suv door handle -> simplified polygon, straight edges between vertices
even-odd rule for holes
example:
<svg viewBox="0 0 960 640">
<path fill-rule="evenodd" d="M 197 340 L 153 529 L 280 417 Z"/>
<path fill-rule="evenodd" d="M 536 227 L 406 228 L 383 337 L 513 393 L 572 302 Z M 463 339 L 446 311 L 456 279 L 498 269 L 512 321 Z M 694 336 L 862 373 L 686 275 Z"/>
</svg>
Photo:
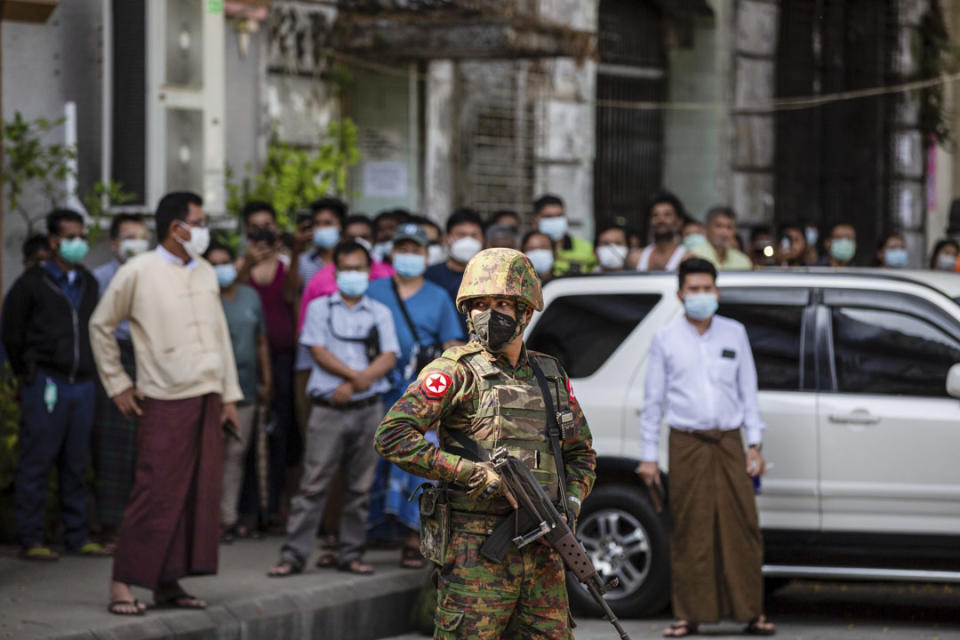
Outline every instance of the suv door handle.
<svg viewBox="0 0 960 640">
<path fill-rule="evenodd" d="M 856 410 L 848 414 L 839 415 L 837 414 L 830 414 L 828 417 L 831 423 L 846 424 L 868 425 L 880 423 L 880 418 L 873 416 L 866 410 Z"/>
</svg>

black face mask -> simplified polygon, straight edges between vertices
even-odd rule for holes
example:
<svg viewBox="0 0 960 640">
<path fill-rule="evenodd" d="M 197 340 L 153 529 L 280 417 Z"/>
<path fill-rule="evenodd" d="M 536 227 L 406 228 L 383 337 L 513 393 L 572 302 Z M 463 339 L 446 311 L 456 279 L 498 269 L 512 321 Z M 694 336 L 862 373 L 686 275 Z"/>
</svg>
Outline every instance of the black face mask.
<svg viewBox="0 0 960 640">
<path fill-rule="evenodd" d="M 489 309 L 472 317 L 472 323 L 474 331 L 481 345 L 489 351 L 495 353 L 503 350 L 513 339 L 517 335 L 518 324 L 516 320 L 505 314 Z"/>
</svg>

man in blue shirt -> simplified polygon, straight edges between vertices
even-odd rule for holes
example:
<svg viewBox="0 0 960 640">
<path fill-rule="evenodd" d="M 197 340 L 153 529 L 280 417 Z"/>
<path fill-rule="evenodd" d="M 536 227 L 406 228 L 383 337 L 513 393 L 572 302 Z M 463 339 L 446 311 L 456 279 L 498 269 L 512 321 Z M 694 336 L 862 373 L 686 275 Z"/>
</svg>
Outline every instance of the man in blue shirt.
<svg viewBox="0 0 960 640">
<path fill-rule="evenodd" d="M 458 314 L 448 293 L 438 285 L 425 280 L 430 240 L 425 229 L 417 224 L 407 223 L 399 226 L 393 238 L 391 261 L 397 273 L 393 277 L 374 281 L 370 285 L 367 296 L 382 303 L 391 310 L 401 350 L 392 374 L 393 387 L 383 396 L 386 407 L 392 406 L 419 374 L 418 360 L 432 361 L 443 350 L 463 341 L 465 337 Z M 378 465 L 371 496 L 370 536 L 378 538 L 404 537 L 401 565 L 408 568 L 421 568 L 424 563 L 419 551 L 419 503 L 408 499 L 423 480 L 382 459 Z"/>
<path fill-rule="evenodd" d="M 68 551 L 88 555 L 106 555 L 104 548 L 90 541 L 86 520 L 86 488 L 84 480 L 92 429 L 95 367 L 89 339 L 88 325 L 98 298 L 98 285 L 91 273 L 79 264 L 88 251 L 83 219 L 79 212 L 57 209 L 47 216 L 47 225 L 53 257 L 41 265 L 32 266 L 17 279 L 4 301 L 2 317 L 2 339 L 14 373 L 20 380 L 22 422 L 16 483 L 15 516 L 22 557 L 33 560 L 57 560 L 59 556 L 44 544 L 44 518 L 50 467 L 57 464 L 60 486 L 60 506 L 65 528 L 63 540 Z"/>
<path fill-rule="evenodd" d="M 395 365 L 399 347 L 391 314 L 385 306 L 365 295 L 369 284 L 370 256 L 365 248 L 352 240 L 338 245 L 333 254 L 338 290 L 334 295 L 314 299 L 308 306 L 300 342 L 309 348 L 315 362 L 306 388 L 314 406 L 309 417 L 305 449 L 305 468 L 299 491 L 292 501 L 286 541 L 281 550 L 280 561 L 268 574 L 272 577 L 283 577 L 301 572 L 313 548 L 329 489 L 338 461 L 342 463 L 344 503 L 340 529 L 339 570 L 365 575 L 373 572 L 373 568 L 362 562 L 370 491 L 377 459 L 372 447 L 373 437 L 384 411 L 380 395 L 391 388 L 388 375 Z"/>
<path fill-rule="evenodd" d="M 484 248 L 484 231 L 483 220 L 475 210 L 465 208 L 454 211 L 448 219 L 446 225 L 446 240 L 449 257 L 445 262 L 431 266 L 425 273 L 426 279 L 439 285 L 446 290 L 452 300 L 456 299 L 466 266 L 470 259 Z M 460 318 L 462 332 L 466 336 L 467 330 L 465 318 Z"/>
</svg>

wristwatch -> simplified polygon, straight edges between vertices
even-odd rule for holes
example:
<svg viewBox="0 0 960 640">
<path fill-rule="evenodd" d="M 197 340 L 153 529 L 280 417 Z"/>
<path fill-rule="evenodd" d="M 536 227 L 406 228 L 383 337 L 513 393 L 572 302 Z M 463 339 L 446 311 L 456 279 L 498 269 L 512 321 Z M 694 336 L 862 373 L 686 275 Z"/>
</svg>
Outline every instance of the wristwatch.
<svg viewBox="0 0 960 640">
<path fill-rule="evenodd" d="M 759 452 L 762 452 L 762 443 L 759 443 L 755 444 L 749 445 L 748 449 L 755 449 Z"/>
</svg>

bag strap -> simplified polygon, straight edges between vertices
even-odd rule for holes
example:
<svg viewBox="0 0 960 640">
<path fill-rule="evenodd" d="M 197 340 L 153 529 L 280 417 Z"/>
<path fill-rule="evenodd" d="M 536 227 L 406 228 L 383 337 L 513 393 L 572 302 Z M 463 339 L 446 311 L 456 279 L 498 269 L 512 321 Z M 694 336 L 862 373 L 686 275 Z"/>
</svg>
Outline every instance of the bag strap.
<svg viewBox="0 0 960 640">
<path fill-rule="evenodd" d="M 561 512 L 567 517 L 567 521 L 572 527 L 573 521 L 568 509 L 566 494 L 566 483 L 563 458 L 560 443 L 560 436 L 561 432 L 552 396 L 543 371 L 533 356 L 529 360 L 535 375 L 546 405 L 547 417 L 546 432 L 552 448 L 559 484 L 559 495 L 561 502 Z"/>
<path fill-rule="evenodd" d="M 391 285 L 394 293 L 399 304 L 399 307 L 407 325 L 410 330 L 415 342 L 419 345 L 420 343 L 420 339 L 416 328 L 409 314 L 405 304 L 400 294 L 395 280 L 391 277 Z"/>
<path fill-rule="evenodd" d="M 477 443 L 460 429 L 448 429 L 447 433 L 459 446 L 455 448 L 447 447 L 446 452 L 454 453 L 474 462 L 479 462 L 486 459 Z"/>
</svg>

